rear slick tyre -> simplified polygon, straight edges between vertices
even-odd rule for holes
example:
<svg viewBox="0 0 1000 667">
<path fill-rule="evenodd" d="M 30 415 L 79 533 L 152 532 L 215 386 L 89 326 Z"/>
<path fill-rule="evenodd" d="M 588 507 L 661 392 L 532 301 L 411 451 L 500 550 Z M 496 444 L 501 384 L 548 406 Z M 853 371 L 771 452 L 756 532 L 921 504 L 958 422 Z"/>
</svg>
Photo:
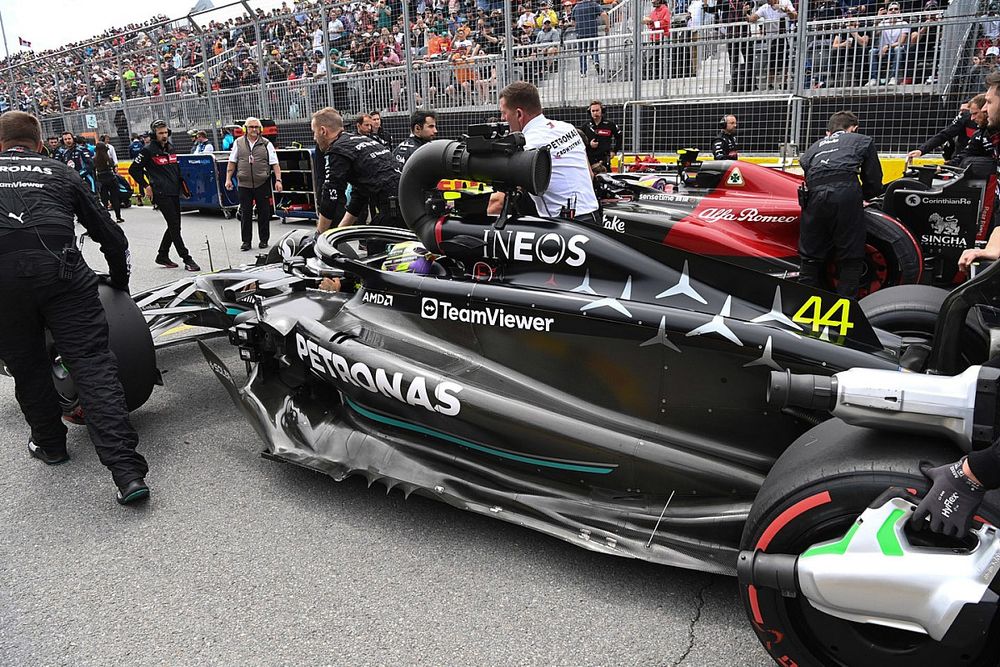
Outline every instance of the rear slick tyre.
<svg viewBox="0 0 1000 667">
<path fill-rule="evenodd" d="M 865 297 L 859 301 L 859 305 L 871 325 L 902 337 L 907 344 L 932 344 L 939 312 L 949 292 L 941 288 L 925 285 L 902 285 L 879 291 Z M 962 333 L 962 357 L 967 366 L 985 362 L 989 355 L 989 337 L 977 324 L 976 319 L 970 312 Z"/>
<path fill-rule="evenodd" d="M 937 465 L 957 459 L 961 453 L 947 442 L 850 426 L 834 418 L 806 432 L 780 457 L 763 484 L 746 523 L 740 548 L 760 549 L 768 553 L 799 554 L 815 543 L 842 537 L 868 504 L 892 486 L 913 489 L 922 496 L 929 486 L 917 467 L 922 459 Z M 883 667 L 911 667 L 919 665 L 978 667 L 995 667 L 1000 661 L 1000 613 L 995 618 L 986 636 L 974 645 L 951 648 L 920 634 L 839 619 L 816 610 L 801 596 L 786 599 L 779 591 L 756 587 L 741 579 L 739 589 L 744 608 L 762 645 L 777 663 L 789 667 L 857 667 L 874 664 Z M 998 492 L 990 492 L 978 513 L 989 522 L 998 521 Z"/>
</svg>

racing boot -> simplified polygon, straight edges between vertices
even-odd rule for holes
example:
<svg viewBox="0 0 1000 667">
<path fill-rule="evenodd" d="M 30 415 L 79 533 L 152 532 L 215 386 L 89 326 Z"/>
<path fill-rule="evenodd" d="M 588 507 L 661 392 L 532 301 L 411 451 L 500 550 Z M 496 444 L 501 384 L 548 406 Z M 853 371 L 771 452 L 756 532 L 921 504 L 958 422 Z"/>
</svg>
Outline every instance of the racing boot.
<svg viewBox="0 0 1000 667">
<path fill-rule="evenodd" d="M 48 451 L 36 445 L 31 438 L 27 442 L 30 455 L 48 465 L 56 465 L 70 460 L 68 454 L 64 447 L 61 451 L 53 452 Z"/>
<path fill-rule="evenodd" d="M 807 286 L 823 288 L 822 273 L 824 266 L 824 261 L 810 258 L 802 257 L 800 264 L 799 282 Z"/>
<path fill-rule="evenodd" d="M 168 268 L 177 268 L 179 265 L 172 261 L 169 256 L 164 254 L 165 255 L 159 255 L 154 259 L 155 263 Z"/>
<path fill-rule="evenodd" d="M 143 501 L 149 498 L 150 491 L 143 478 L 138 478 L 118 487 L 116 495 L 116 501 L 122 505 L 127 505 Z"/>
<path fill-rule="evenodd" d="M 185 270 L 191 272 L 201 272 L 201 267 L 194 261 L 192 257 L 189 256 L 183 259 Z"/>
<path fill-rule="evenodd" d="M 859 258 L 843 259 L 838 262 L 838 282 L 836 291 L 839 295 L 850 298 L 857 298 L 861 277 L 864 272 L 865 266 L 864 260 Z"/>
</svg>

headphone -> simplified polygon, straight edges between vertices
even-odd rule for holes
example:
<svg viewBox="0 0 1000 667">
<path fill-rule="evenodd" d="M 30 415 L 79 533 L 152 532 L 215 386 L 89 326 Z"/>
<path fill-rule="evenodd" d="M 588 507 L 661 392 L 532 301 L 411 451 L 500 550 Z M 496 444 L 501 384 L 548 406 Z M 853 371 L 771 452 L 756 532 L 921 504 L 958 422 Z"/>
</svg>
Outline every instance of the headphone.
<svg viewBox="0 0 1000 667">
<path fill-rule="evenodd" d="M 719 122 L 719 128 L 723 130 L 727 129 L 728 122 L 728 118 L 730 114 L 724 114 L 721 118 Z"/>
<path fill-rule="evenodd" d="M 153 121 L 150 125 L 150 130 L 152 134 L 153 138 L 155 138 L 157 127 L 166 127 L 169 125 L 165 120 L 159 119 Z M 168 126 L 168 137 L 172 136 L 172 131 Z"/>
</svg>

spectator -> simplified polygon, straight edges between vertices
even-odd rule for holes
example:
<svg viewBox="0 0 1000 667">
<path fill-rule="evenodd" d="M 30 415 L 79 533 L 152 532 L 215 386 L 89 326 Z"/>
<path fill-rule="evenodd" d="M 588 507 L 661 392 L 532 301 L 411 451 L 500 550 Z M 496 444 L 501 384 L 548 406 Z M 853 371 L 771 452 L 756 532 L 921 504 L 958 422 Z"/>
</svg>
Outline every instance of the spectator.
<svg viewBox="0 0 1000 667">
<path fill-rule="evenodd" d="M 535 23 L 537 28 L 543 28 L 545 20 L 549 20 L 555 29 L 559 24 L 559 18 L 557 13 L 552 8 L 550 0 L 543 0 L 541 4 L 541 8 L 535 17 Z"/>
<path fill-rule="evenodd" d="M 860 84 L 860 76 L 863 69 L 863 64 L 870 40 L 868 33 L 862 30 L 858 20 L 852 17 L 848 17 L 845 30 L 835 36 L 831 47 L 832 53 L 832 70 L 838 72 L 840 77 L 835 84 L 842 86 Z"/>
<path fill-rule="evenodd" d="M 876 31 L 878 35 L 878 46 L 872 48 L 870 52 L 870 59 L 869 80 L 867 86 L 874 86 L 884 83 L 891 86 L 896 85 L 901 62 L 905 59 L 909 40 L 909 28 L 904 20 L 899 17 L 900 6 L 894 2 L 887 7 L 887 18 L 879 23 Z M 879 77 L 884 63 L 887 74 L 891 69 L 891 75 L 887 80 Z"/>
<path fill-rule="evenodd" d="M 588 56 L 592 59 L 595 72 L 600 76 L 601 68 L 597 42 L 598 32 L 598 22 L 602 21 L 607 32 L 609 25 L 609 19 L 607 14 L 595 0 L 578 0 L 573 9 L 572 16 L 577 38 L 579 40 L 578 44 L 581 78 L 587 77 L 588 69 Z M 655 4 L 664 0 L 654 0 Z"/>
<path fill-rule="evenodd" d="M 661 43 L 669 34 L 671 19 L 670 11 L 665 0 L 652 0 L 653 9 L 649 15 L 643 18 L 643 22 L 648 28 L 653 48 L 648 50 L 646 77 L 654 79 L 660 78 L 661 64 L 665 54 L 660 47 Z M 607 25 L 607 14 L 603 14 Z M 599 67 L 595 64 L 599 72 Z"/>
<path fill-rule="evenodd" d="M 921 83 L 932 84 L 936 82 L 935 60 L 938 48 L 941 14 L 930 14 L 919 18 L 919 24 L 910 32 L 906 72 L 906 79 L 903 83 Z M 924 6 L 924 11 L 935 11 L 937 7 L 936 0 L 927 0 Z"/>
<path fill-rule="evenodd" d="M 797 13 L 789 0 L 767 0 L 748 16 L 747 20 L 757 26 L 759 30 L 758 36 L 765 38 L 757 42 L 755 58 L 758 71 L 764 71 L 764 85 L 769 89 L 784 82 L 785 68 L 787 64 L 785 39 L 782 35 L 787 32 L 787 22 L 797 19 Z"/>
<path fill-rule="evenodd" d="M 560 31 L 553 27 L 553 22 L 548 18 L 544 18 L 542 29 L 536 36 L 536 43 L 539 47 L 538 54 L 543 60 L 543 68 L 546 73 L 554 72 L 558 66 L 558 61 L 559 45 L 561 41 Z"/>
<path fill-rule="evenodd" d="M 517 28 L 522 28 L 526 25 L 530 25 L 535 26 L 536 15 L 531 9 L 531 2 L 525 2 L 520 8 L 516 24 Z"/>
</svg>

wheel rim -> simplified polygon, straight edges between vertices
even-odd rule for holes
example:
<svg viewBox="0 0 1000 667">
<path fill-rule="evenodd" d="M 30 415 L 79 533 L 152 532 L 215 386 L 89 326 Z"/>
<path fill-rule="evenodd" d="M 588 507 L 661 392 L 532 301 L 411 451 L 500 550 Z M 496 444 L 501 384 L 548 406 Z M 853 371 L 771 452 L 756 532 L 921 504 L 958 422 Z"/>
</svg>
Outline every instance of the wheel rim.
<svg viewBox="0 0 1000 667">
<path fill-rule="evenodd" d="M 858 298 L 861 298 L 884 287 L 896 284 L 898 280 L 899 271 L 898 267 L 892 267 L 884 252 L 871 243 L 867 243 L 865 247 L 864 269 L 859 284 Z M 831 261 L 826 264 L 827 279 L 835 292 L 839 282 L 835 263 Z"/>
<path fill-rule="evenodd" d="M 851 666 L 865 664 L 876 664 L 886 667 L 910 667 L 914 665 L 955 665 L 986 666 L 984 652 L 989 650 L 989 640 L 995 638 L 1000 629 L 1000 613 L 994 620 L 989 633 L 978 642 L 963 647 L 957 657 L 955 647 L 947 647 L 925 635 L 871 624 L 856 623 L 831 616 L 814 608 L 804 597 L 783 598 L 784 614 L 800 639 L 824 665 Z M 810 528 L 797 537 L 794 544 L 781 550 L 787 553 L 800 553 L 813 544 L 842 537 L 857 517 L 857 512 L 845 513 L 829 518 Z"/>
</svg>

